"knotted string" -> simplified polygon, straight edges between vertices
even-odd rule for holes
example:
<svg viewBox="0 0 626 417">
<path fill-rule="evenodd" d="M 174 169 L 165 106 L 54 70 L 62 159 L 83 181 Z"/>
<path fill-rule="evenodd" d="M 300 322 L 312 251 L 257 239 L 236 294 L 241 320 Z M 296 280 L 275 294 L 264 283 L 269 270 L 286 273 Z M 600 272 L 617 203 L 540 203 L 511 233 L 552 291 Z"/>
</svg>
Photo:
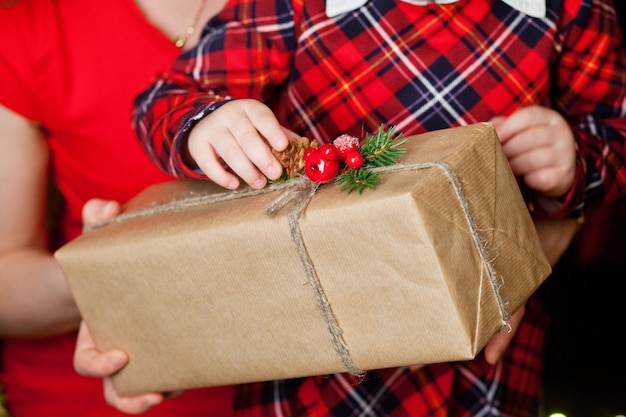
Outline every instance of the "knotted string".
<svg viewBox="0 0 626 417">
<path fill-rule="evenodd" d="M 320 185 L 309 180 L 303 180 L 293 188 L 286 191 L 273 202 L 264 213 L 272 217 L 286 205 L 290 205 L 287 216 L 291 237 L 303 267 L 308 282 L 313 289 L 317 305 L 322 315 L 331 339 L 334 348 L 346 370 L 353 375 L 360 376 L 364 374 L 354 363 L 349 353 L 349 349 L 343 338 L 341 329 L 331 308 L 303 239 L 299 223 L 299 219 Z"/>
<path fill-rule="evenodd" d="M 211 204 L 279 191 L 283 191 L 265 211 L 265 215 L 272 217 L 285 207 L 289 206 L 287 216 L 291 237 L 294 243 L 308 282 L 313 289 L 317 305 L 324 320 L 334 348 L 346 370 L 356 376 L 362 376 L 363 372 L 354 364 L 340 327 L 329 303 L 303 239 L 299 221 L 306 208 L 320 186 L 304 176 L 287 181 L 271 184 L 262 189 L 245 188 L 240 190 L 194 196 L 132 212 L 121 214 L 109 220 L 92 225 L 86 229 L 92 229 L 134 218 L 175 211 L 195 206 Z M 434 162 L 401 164 L 372 168 L 372 172 L 389 173 L 430 168 L 437 168 L 443 171 L 449 179 L 468 225 L 474 244 L 489 278 L 499 308 L 503 326 L 507 325 L 509 318 L 505 302 L 501 295 L 497 272 L 490 258 L 485 241 L 481 238 L 478 226 L 471 211 L 468 201 L 463 192 L 460 181 L 451 166 L 443 162 Z"/>
</svg>

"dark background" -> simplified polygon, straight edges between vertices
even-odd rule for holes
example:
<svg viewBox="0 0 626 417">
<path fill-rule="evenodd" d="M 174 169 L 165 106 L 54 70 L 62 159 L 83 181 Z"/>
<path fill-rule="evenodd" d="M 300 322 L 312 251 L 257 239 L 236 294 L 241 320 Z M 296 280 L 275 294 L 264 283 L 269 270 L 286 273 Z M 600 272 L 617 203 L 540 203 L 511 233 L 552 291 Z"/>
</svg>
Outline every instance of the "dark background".
<svg viewBox="0 0 626 417">
<path fill-rule="evenodd" d="M 626 201 L 621 201 L 590 213 L 574 243 L 555 268 L 553 274 L 540 290 L 544 296 L 548 310 L 553 317 L 546 343 L 545 396 L 544 406 L 546 414 L 560 412 L 569 417 L 614 417 L 621 414 L 626 415 L 626 312 Z M 626 0 L 614 0 L 622 30 L 626 32 Z"/>
</svg>

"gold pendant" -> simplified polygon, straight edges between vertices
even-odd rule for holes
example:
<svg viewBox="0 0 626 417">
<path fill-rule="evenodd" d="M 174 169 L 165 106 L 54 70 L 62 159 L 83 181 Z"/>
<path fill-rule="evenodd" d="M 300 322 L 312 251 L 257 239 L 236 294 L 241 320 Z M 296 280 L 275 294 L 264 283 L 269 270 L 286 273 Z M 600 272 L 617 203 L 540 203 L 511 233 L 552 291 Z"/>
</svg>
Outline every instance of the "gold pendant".
<svg viewBox="0 0 626 417">
<path fill-rule="evenodd" d="M 186 34 L 181 34 L 175 39 L 174 44 L 177 48 L 181 48 L 185 45 L 187 38 Z"/>
</svg>

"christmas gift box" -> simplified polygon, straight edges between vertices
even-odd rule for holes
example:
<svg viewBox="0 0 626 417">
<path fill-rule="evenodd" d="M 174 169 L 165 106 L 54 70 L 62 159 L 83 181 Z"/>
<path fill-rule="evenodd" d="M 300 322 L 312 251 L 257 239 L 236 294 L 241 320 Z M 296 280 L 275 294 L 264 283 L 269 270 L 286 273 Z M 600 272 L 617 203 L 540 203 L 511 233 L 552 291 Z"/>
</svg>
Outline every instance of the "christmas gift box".
<svg viewBox="0 0 626 417">
<path fill-rule="evenodd" d="M 543 253 L 532 221 L 492 125 L 483 123 L 408 137 L 400 161 L 380 171 L 380 181 L 373 190 L 347 193 L 331 182 L 319 186 L 304 178 L 272 184 L 262 190 L 225 191 L 206 181 L 178 181 L 152 186 L 128 203 L 121 215 L 88 231 L 55 253 L 99 349 L 122 348 L 129 353 L 130 363 L 112 378 L 119 393 L 126 395 L 344 372 L 362 374 L 368 370 L 405 365 L 472 359 L 552 271 Z"/>
</svg>

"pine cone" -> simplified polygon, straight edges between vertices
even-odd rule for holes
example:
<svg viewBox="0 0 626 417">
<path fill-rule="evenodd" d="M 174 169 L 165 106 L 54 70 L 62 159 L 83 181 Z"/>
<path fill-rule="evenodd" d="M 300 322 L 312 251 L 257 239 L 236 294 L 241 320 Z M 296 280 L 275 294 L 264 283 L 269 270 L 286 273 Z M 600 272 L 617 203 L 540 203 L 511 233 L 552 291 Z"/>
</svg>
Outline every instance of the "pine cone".
<svg viewBox="0 0 626 417">
<path fill-rule="evenodd" d="M 311 140 L 305 137 L 293 137 L 295 138 L 290 138 L 288 147 L 282 152 L 273 151 L 273 153 L 280 162 L 289 178 L 294 178 L 304 173 L 304 167 L 305 165 L 303 157 L 304 152 L 308 147 L 318 148 L 319 144 L 317 140 Z"/>
</svg>

